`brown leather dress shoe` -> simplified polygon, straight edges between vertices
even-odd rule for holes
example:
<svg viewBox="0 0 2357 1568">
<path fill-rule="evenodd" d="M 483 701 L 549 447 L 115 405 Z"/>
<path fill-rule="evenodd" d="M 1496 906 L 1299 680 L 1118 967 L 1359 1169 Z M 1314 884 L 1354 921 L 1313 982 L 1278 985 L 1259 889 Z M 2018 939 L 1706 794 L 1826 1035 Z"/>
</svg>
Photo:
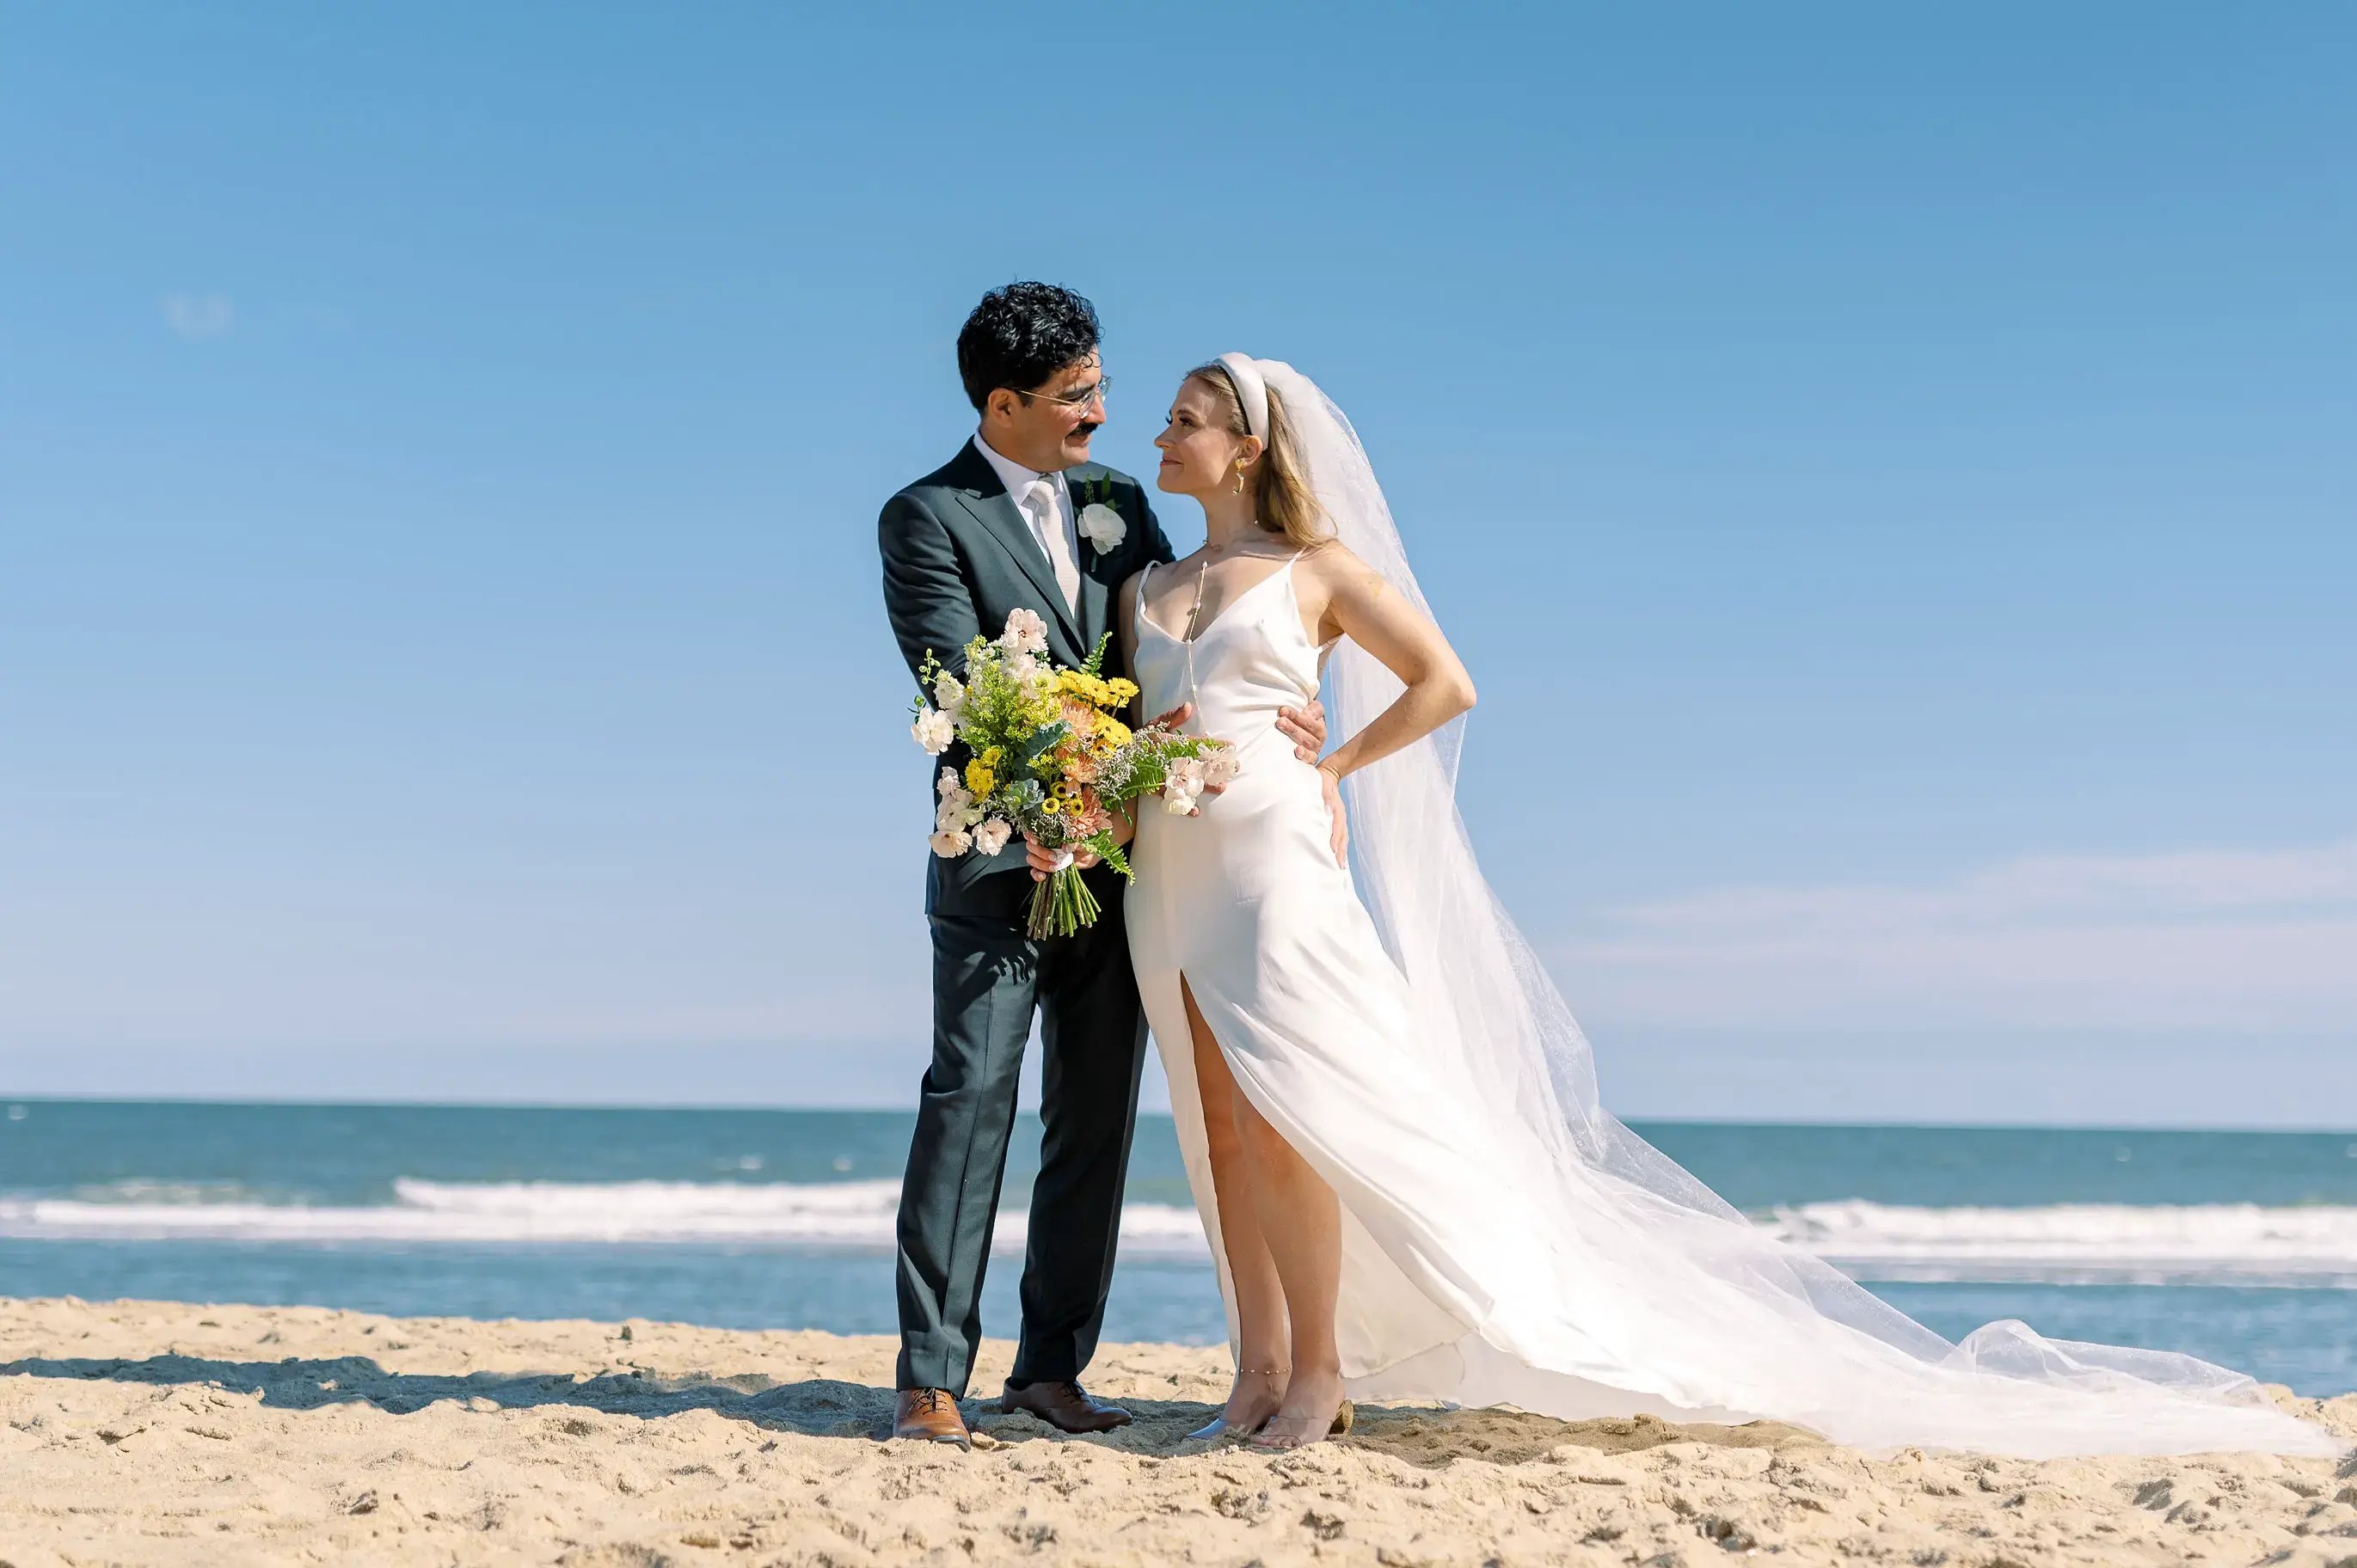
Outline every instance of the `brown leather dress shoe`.
<svg viewBox="0 0 2357 1568">
<path fill-rule="evenodd" d="M 938 1389 L 915 1389 L 898 1391 L 892 1437 L 953 1444 L 970 1451 L 973 1442 L 959 1411 L 955 1398 L 946 1391 Z"/>
<path fill-rule="evenodd" d="M 1026 1412 L 1067 1434 L 1101 1433 L 1131 1423 L 1131 1413 L 1116 1406 L 1103 1403 L 1087 1395 L 1076 1380 L 1034 1382 L 1019 1388 L 1009 1382 L 1004 1390 L 998 1406 L 1003 1412 Z"/>
</svg>

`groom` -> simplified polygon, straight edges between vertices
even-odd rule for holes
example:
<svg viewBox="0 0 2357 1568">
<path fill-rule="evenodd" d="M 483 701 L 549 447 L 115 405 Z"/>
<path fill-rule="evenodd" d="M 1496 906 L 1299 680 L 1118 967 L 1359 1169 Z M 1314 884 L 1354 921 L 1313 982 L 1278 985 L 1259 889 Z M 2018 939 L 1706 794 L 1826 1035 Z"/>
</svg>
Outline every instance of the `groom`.
<svg viewBox="0 0 2357 1568">
<path fill-rule="evenodd" d="M 1090 1398 L 1076 1380 L 1095 1349 L 1113 1271 L 1146 1031 L 1128 956 L 1120 879 L 1102 865 L 1084 873 L 1103 911 L 1095 924 L 1070 937 L 1033 940 L 1025 932 L 1032 882 L 1020 837 L 997 854 L 930 860 L 925 900 L 932 941 L 933 1043 L 899 1209 L 896 1436 L 971 1445 L 959 1409 L 981 1337 L 980 1301 L 1025 1047 L 1037 1012 L 1043 1047 L 1043 1136 L 1020 1290 L 1021 1337 L 1000 1408 L 1028 1412 L 1067 1432 L 1098 1432 L 1129 1423 L 1129 1413 Z M 886 611 L 912 675 L 931 651 L 962 677 L 964 647 L 977 633 L 996 637 L 1017 607 L 1043 618 L 1053 660 L 1077 666 L 1115 623 L 1114 592 L 1133 572 L 1174 556 L 1137 480 L 1090 461 L 1090 441 L 1106 415 L 1097 317 L 1088 300 L 1053 285 L 1017 282 L 985 295 L 957 338 L 958 367 L 980 428 L 948 463 L 888 500 L 878 521 Z M 1321 708 L 1279 721 L 1306 759 L 1314 762 L 1326 736 Z M 1111 509 L 1117 527 L 1095 513 L 1082 534 L 1078 514 L 1097 504 Z M 1125 674 L 1117 638 L 1106 655 L 1106 675 Z M 963 770 L 962 746 L 938 760 Z"/>
</svg>

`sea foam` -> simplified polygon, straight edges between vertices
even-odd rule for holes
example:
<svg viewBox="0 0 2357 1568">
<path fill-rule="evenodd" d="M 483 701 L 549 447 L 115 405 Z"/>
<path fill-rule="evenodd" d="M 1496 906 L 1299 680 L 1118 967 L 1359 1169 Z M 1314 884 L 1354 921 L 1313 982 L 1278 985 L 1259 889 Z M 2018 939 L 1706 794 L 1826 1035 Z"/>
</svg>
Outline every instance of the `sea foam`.
<svg viewBox="0 0 2357 1568">
<path fill-rule="evenodd" d="M 461 1183 L 404 1177 L 393 1183 L 393 1202 L 350 1207 L 271 1202 L 218 1188 L 128 1182 L 69 1197 L 0 1196 L 0 1238 L 25 1240 L 194 1240 L 306 1243 L 705 1244 L 881 1250 L 891 1247 L 900 1184 L 888 1179 L 812 1184 L 742 1182 Z M 2357 1206 L 2059 1204 L 2024 1207 L 1905 1207 L 1855 1199 L 1786 1206 L 1754 1218 L 1753 1223 L 1863 1279 L 1907 1282 L 2224 1283 L 2357 1286 Z M 1133 1202 L 1122 1213 L 1124 1257 L 1202 1260 L 1208 1253 L 1200 1225 L 1191 1207 Z M 1020 1252 L 1027 1238 L 1027 1213 L 1011 1204 L 999 1213 L 994 1250 Z"/>
<path fill-rule="evenodd" d="M 246 1201 L 159 1201 L 147 1183 L 70 1197 L 0 1197 L 0 1237 L 13 1239 L 283 1241 L 287 1242 L 715 1243 L 880 1249 L 892 1245 L 900 1183 L 882 1180 L 814 1184 L 643 1182 L 603 1183 L 449 1183 L 405 1177 L 394 1181 L 394 1203 L 365 1206 L 327 1206 Z M 1123 1210 L 1124 1252 L 1134 1255 L 1207 1256 L 1200 1223 L 1190 1208 L 1134 1203 Z M 1027 1239 L 1027 1215 L 1018 1208 L 1002 1208 L 994 1235 L 995 1251 L 1020 1251 Z"/>
<path fill-rule="evenodd" d="M 2205 1280 L 2357 1285 L 2357 1206 L 2062 1204 L 2023 1207 L 1907 1207 L 1854 1199 L 1782 1207 L 1756 1221 L 1778 1236 L 1819 1255 L 1859 1277 L 1890 1281 L 2028 1280 L 2063 1283 L 2183 1283 Z"/>
</svg>

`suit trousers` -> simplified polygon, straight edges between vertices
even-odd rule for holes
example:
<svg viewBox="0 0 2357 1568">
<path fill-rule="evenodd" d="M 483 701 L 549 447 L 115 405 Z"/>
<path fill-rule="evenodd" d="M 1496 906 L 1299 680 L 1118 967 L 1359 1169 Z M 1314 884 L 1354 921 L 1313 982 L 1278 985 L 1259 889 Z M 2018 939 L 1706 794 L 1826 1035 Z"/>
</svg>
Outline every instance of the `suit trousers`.
<svg viewBox="0 0 2357 1568">
<path fill-rule="evenodd" d="M 930 917 L 933 955 L 934 1021 L 932 1062 L 925 1075 L 898 1218 L 898 1301 L 902 1343 L 895 1374 L 899 1388 L 936 1387 L 963 1395 L 982 1335 L 980 1305 L 1022 1064 L 1036 1010 L 1041 1023 L 1043 1137 L 1020 1289 L 1022 1325 L 1012 1376 L 1017 1381 L 1076 1380 L 1094 1351 L 1112 1281 L 1146 1031 L 1128 953 L 1121 884 L 1102 868 L 1086 874 L 1103 908 L 1097 923 L 1071 937 L 1029 940 L 1021 915 L 937 914 Z"/>
</svg>

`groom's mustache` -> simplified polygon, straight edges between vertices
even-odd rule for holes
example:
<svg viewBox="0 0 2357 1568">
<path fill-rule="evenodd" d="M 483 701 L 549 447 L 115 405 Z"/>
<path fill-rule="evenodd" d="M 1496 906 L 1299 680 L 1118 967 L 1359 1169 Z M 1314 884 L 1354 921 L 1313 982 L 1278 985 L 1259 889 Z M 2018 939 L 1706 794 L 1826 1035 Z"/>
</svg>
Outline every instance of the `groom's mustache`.
<svg viewBox="0 0 2357 1568">
<path fill-rule="evenodd" d="M 1074 427 L 1073 435 L 1083 438 L 1092 436 L 1102 426 L 1103 421 L 1084 421 Z"/>
</svg>

